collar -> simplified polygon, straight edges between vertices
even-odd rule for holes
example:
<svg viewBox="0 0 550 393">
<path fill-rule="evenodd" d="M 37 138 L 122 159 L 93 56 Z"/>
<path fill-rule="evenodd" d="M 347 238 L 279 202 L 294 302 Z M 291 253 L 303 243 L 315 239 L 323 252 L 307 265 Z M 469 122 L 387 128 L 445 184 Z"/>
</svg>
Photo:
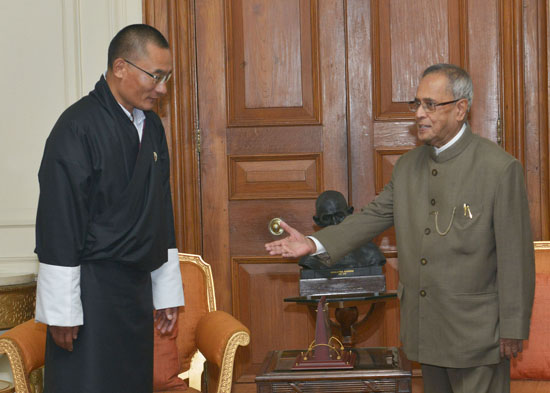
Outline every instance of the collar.
<svg viewBox="0 0 550 393">
<path fill-rule="evenodd" d="M 110 113 L 114 116 L 118 116 L 129 119 L 137 131 L 139 140 L 141 141 L 142 134 L 145 123 L 146 115 L 144 111 L 134 108 L 133 113 L 131 113 L 118 102 L 112 93 L 103 74 L 100 79 L 96 84 L 94 90 L 90 92 L 90 97 L 97 99 L 100 104 Z"/>
<path fill-rule="evenodd" d="M 435 147 L 430 147 L 430 157 L 436 162 L 441 163 L 449 160 L 455 157 L 464 151 L 470 144 L 473 140 L 474 136 L 468 123 L 465 123 L 465 127 L 457 134 L 458 138 L 455 142 L 454 139 L 444 146 L 445 147 L 444 151 L 440 150 L 438 155 L 436 152 Z"/>
<path fill-rule="evenodd" d="M 134 108 L 131 114 L 123 105 L 118 102 L 112 93 L 106 81 L 106 76 L 108 71 L 106 70 L 96 85 L 93 93 L 95 93 L 100 101 L 107 100 L 111 100 L 117 103 L 129 119 L 139 128 L 142 124 L 146 117 L 145 112 L 139 109 Z"/>
<path fill-rule="evenodd" d="M 131 113 L 121 104 L 117 101 L 117 102 L 128 117 L 136 126 L 140 126 L 143 122 L 145 119 L 145 113 L 141 110 L 137 108 L 134 108 L 132 113 Z"/>
<path fill-rule="evenodd" d="M 464 123 L 461 128 L 459 132 L 448 142 L 440 148 L 434 147 L 435 153 L 437 155 L 438 155 L 450 147 L 457 141 L 458 141 L 463 134 L 464 134 L 466 127 L 466 123 Z"/>
</svg>

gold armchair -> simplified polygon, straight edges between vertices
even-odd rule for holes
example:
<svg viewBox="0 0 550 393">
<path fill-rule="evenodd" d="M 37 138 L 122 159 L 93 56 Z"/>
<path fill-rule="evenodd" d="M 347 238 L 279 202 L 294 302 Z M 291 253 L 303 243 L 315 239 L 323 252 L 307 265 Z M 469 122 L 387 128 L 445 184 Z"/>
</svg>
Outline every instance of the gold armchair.
<svg viewBox="0 0 550 393">
<path fill-rule="evenodd" d="M 0 352 L 7 355 L 12 371 L 16 393 L 40 393 L 42 390 L 42 367 L 44 363 L 46 336 L 46 325 L 37 323 L 32 319 L 11 329 L 0 336 Z"/>
<path fill-rule="evenodd" d="M 197 255 L 180 253 L 179 256 L 186 303 L 184 307 L 180 307 L 178 321 L 178 333 L 175 341 L 179 363 L 180 378 L 189 379 L 189 388 L 183 391 L 188 393 L 200 391 L 202 371 L 206 361 L 208 363 L 209 379 L 217 386 L 208 390 L 223 393 L 231 392 L 234 360 L 238 346 L 247 346 L 250 341 L 250 331 L 232 316 L 222 311 L 216 311 L 215 295 L 211 267 Z M 46 332 L 46 326 L 30 320 L 4 333 L 0 338 L 0 353 L 7 353 L 14 378 L 15 392 L 20 393 L 39 393 L 41 388 L 39 382 L 44 359 Z"/>
<path fill-rule="evenodd" d="M 198 255 L 180 253 L 179 258 L 185 296 L 185 306 L 180 308 L 178 320 L 178 334 L 176 341 L 181 372 L 180 377 L 189 379 L 190 391 L 196 390 L 200 391 L 203 366 L 207 361 L 210 381 L 218 385 L 215 389 L 208 389 L 220 393 L 231 393 L 234 361 L 235 355 L 238 347 L 248 345 L 250 341 L 250 332 L 244 325 L 229 314 L 222 311 L 216 311 L 216 304 L 214 286 L 211 267 Z"/>
</svg>

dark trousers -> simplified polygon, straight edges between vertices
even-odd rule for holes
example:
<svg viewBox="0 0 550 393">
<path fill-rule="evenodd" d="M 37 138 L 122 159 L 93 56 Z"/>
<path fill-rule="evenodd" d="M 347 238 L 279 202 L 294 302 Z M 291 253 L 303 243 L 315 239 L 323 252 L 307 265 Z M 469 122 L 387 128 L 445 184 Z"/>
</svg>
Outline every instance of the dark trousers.
<svg viewBox="0 0 550 393">
<path fill-rule="evenodd" d="M 469 368 L 448 368 L 422 364 L 422 369 L 424 385 L 424 393 L 510 393 L 510 362 L 507 358 L 497 364 L 481 366 Z"/>
</svg>

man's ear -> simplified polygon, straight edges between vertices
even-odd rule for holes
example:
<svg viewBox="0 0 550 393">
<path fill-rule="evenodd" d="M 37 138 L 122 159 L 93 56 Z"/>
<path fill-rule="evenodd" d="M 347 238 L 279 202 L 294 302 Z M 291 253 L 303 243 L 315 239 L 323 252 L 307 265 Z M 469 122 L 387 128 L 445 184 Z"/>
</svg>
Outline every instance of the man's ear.
<svg viewBox="0 0 550 393">
<path fill-rule="evenodd" d="M 467 115 L 468 111 L 468 100 L 464 98 L 459 100 L 456 104 L 457 110 L 457 120 L 460 121 L 464 120 Z"/>
<path fill-rule="evenodd" d="M 113 75 L 117 77 L 117 78 L 121 78 L 125 76 L 127 71 L 127 63 L 121 58 L 116 58 L 113 63 L 112 70 Z"/>
</svg>

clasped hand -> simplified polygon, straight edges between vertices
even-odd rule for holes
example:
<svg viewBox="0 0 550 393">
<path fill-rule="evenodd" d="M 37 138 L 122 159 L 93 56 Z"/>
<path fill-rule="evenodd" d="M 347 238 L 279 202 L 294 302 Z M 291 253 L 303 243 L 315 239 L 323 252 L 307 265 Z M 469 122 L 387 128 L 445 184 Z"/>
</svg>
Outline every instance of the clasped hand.
<svg viewBox="0 0 550 393">
<path fill-rule="evenodd" d="M 314 242 L 295 229 L 281 220 L 280 226 L 290 235 L 284 239 L 265 244 L 266 249 L 270 255 L 279 255 L 290 258 L 296 258 L 316 252 L 316 247 Z"/>
<path fill-rule="evenodd" d="M 519 353 L 521 353 L 523 349 L 523 340 L 519 339 L 512 339 L 500 338 L 500 354 L 501 358 L 505 357 L 509 359 L 512 357 L 517 357 Z"/>
</svg>

